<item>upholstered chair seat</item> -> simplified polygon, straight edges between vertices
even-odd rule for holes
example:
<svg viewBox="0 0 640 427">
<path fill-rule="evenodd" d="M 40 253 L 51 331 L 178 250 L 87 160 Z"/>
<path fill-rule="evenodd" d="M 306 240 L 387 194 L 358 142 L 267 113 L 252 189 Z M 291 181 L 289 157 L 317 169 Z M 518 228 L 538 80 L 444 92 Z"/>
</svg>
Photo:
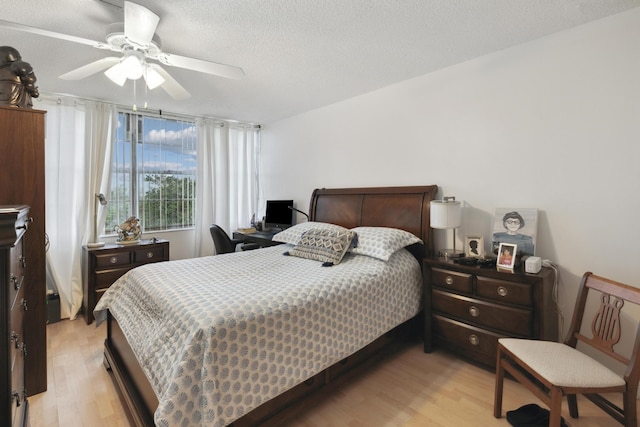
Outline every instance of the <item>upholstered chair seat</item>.
<svg viewBox="0 0 640 427">
<path fill-rule="evenodd" d="M 545 341 L 534 341 L 525 339 L 503 338 L 498 341 L 506 350 L 523 362 L 549 382 L 560 387 L 576 387 L 595 388 L 624 386 L 625 382 L 623 378 L 599 362 L 576 349 L 562 343 Z"/>
</svg>

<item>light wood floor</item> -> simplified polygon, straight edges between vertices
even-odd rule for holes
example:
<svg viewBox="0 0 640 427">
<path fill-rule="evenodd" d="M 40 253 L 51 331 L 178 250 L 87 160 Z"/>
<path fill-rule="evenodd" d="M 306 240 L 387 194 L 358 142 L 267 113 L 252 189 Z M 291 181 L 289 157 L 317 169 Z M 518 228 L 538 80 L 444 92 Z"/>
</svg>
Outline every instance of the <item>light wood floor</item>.
<svg viewBox="0 0 640 427">
<path fill-rule="evenodd" d="M 493 373 L 468 363 L 450 354 L 440 351 L 424 355 L 420 343 L 416 343 L 385 359 L 363 374 L 325 394 L 313 408 L 286 425 L 288 427 L 344 427 L 483 426 L 510 426 L 506 418 L 496 419 L 492 415 L 494 383 Z M 48 391 L 30 398 L 31 427 L 120 426 L 128 427 L 129 423 L 110 376 L 103 366 L 102 348 L 106 332 L 105 326 L 86 325 L 82 319 L 72 321 L 64 320 L 47 326 L 48 366 Z M 576 421 L 569 417 L 565 401 L 563 415 L 571 427 L 600 427 L 620 425 L 586 400 L 579 398 L 580 418 Z M 536 398 L 515 382 L 506 380 L 503 407 L 504 411 L 515 409 L 527 403 L 540 403 Z"/>
</svg>

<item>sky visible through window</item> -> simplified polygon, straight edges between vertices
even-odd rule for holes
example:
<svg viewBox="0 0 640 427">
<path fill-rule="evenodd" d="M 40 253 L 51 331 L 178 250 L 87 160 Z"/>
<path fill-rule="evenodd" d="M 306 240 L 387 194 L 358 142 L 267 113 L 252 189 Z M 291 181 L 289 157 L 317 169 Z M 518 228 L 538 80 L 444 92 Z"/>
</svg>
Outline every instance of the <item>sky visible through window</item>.
<svg viewBox="0 0 640 427">
<path fill-rule="evenodd" d="M 132 215 L 140 218 L 143 228 L 147 230 L 163 230 L 189 227 L 193 226 L 193 209 L 195 201 L 195 184 L 197 165 L 196 149 L 197 143 L 195 123 L 191 122 L 132 114 L 120 113 L 116 138 L 113 148 L 113 160 L 111 176 L 111 196 L 109 213 L 105 227 L 108 232 Z M 136 178 L 136 182 L 130 182 L 132 172 Z M 135 143 L 135 152 L 131 149 Z"/>
</svg>

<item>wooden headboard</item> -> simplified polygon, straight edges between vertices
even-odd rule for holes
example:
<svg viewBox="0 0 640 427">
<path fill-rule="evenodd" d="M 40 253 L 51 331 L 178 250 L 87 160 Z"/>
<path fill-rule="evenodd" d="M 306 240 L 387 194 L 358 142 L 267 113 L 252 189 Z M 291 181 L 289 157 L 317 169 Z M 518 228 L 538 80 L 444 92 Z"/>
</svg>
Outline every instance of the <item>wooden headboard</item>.
<svg viewBox="0 0 640 427">
<path fill-rule="evenodd" d="M 436 197 L 437 185 L 428 186 L 390 187 L 328 189 L 316 189 L 312 194 L 309 211 L 310 220 L 337 224 L 349 228 L 360 226 L 376 226 L 397 228 L 405 230 L 421 238 L 425 246 L 426 255 L 433 255 L 433 237 L 431 232 L 429 215 L 430 209 L 430 201 Z"/>
</svg>

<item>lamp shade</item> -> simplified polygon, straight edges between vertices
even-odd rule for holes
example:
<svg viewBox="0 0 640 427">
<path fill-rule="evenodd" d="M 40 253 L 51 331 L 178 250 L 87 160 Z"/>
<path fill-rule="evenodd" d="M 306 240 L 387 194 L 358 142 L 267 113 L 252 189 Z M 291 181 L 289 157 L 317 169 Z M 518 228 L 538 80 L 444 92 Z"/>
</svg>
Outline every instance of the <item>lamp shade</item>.
<svg viewBox="0 0 640 427">
<path fill-rule="evenodd" d="M 435 229 L 447 229 L 456 228 L 461 225 L 461 202 L 455 200 L 455 198 L 445 198 L 442 200 L 435 200 L 430 202 L 430 226 Z"/>
</svg>

